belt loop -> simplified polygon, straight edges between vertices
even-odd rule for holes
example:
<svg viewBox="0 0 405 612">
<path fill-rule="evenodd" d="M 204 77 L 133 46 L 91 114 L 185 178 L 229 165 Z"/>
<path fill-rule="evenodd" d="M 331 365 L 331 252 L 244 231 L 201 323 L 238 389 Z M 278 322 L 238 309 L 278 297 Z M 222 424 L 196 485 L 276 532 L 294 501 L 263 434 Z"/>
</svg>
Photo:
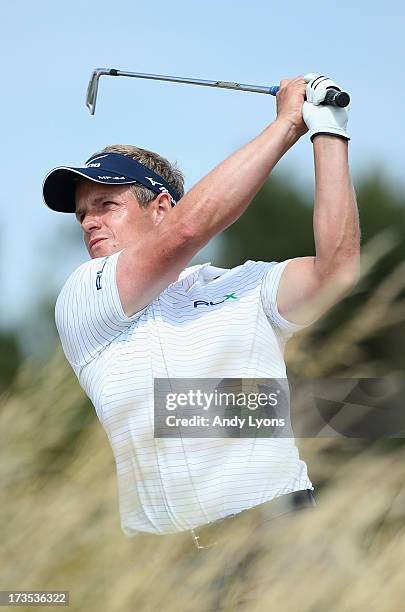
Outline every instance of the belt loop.
<svg viewBox="0 0 405 612">
<path fill-rule="evenodd" d="M 314 506 L 318 506 L 317 505 L 316 499 L 312 490 L 310 489 L 306 489 L 306 491 L 308 495 L 310 503 L 310 505 Z"/>
<path fill-rule="evenodd" d="M 194 529 L 190 529 L 192 530 L 190 531 L 192 536 L 193 542 L 196 548 L 199 549 L 201 548 L 199 542 L 199 536 L 196 535 Z"/>
<path fill-rule="evenodd" d="M 193 542 L 198 551 L 199 550 L 211 548 L 216 545 L 217 545 L 217 542 L 215 542 L 210 545 L 205 546 L 200 544 L 199 542 L 200 536 L 196 535 L 195 530 L 193 529 L 190 530 L 192 536 Z"/>
</svg>

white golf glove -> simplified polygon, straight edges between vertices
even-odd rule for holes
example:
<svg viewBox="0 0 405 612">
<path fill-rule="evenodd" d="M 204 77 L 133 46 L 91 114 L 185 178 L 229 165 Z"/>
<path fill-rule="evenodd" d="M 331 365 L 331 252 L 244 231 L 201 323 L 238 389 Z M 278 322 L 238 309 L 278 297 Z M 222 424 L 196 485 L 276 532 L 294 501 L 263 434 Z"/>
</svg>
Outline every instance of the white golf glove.
<svg viewBox="0 0 405 612">
<path fill-rule="evenodd" d="M 307 83 L 306 92 L 306 100 L 303 105 L 303 119 L 309 130 L 309 135 L 312 142 L 315 134 L 327 134 L 339 136 L 349 140 L 350 139 L 346 131 L 349 113 L 349 106 L 343 108 L 321 104 L 325 98 L 327 90 L 330 86 L 341 91 L 341 89 L 335 82 L 328 78 L 314 73 L 309 73 L 303 77 Z"/>
</svg>

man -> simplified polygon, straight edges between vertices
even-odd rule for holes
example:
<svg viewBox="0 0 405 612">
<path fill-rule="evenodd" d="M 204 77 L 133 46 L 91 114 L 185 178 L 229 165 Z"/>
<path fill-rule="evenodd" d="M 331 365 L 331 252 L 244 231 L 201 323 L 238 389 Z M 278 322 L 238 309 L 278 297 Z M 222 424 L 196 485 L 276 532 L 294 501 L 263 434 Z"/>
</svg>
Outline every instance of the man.
<svg viewBox="0 0 405 612">
<path fill-rule="evenodd" d="M 56 321 L 65 354 L 83 387 L 93 403 L 114 451 L 119 486 L 121 526 L 128 537 L 142 531 L 159 534 L 189 531 L 197 544 L 204 545 L 203 528 L 224 518 L 261 505 L 270 516 L 279 501 L 291 496 L 310 504 L 313 487 L 292 438 L 154 438 L 153 408 L 154 378 L 286 378 L 283 345 L 291 334 L 312 322 L 351 291 L 359 275 L 359 230 L 356 200 L 348 169 L 347 110 L 321 105 L 327 88 L 337 85 L 328 78 L 313 74 L 281 81 L 277 102 L 277 118 L 263 132 L 224 161 L 184 195 L 181 173 L 158 155 L 135 147 L 111 146 L 92 156 L 83 168 L 55 168 L 44 180 L 44 200 L 52 210 L 76 213 L 91 260 L 78 268 L 67 281 L 56 303 Z M 316 189 L 314 215 L 315 255 L 274 263 L 248 261 L 232 270 L 217 269 L 208 263 L 186 268 L 189 261 L 210 239 L 227 228 L 243 214 L 277 162 L 308 130 L 314 149 Z"/>
</svg>

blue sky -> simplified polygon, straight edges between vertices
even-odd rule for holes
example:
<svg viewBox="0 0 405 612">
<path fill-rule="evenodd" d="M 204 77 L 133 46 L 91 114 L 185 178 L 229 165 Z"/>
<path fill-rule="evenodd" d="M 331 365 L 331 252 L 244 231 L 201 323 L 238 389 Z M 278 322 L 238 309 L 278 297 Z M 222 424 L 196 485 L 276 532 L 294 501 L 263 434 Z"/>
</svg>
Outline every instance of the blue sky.
<svg viewBox="0 0 405 612">
<path fill-rule="evenodd" d="M 370 168 L 384 168 L 393 183 L 405 187 L 403 143 L 405 135 L 403 102 L 405 98 L 404 57 L 405 8 L 402 2 L 326 1 L 319 3 L 212 0 L 197 2 L 181 0 L 145 2 L 124 1 L 70 2 L 16 0 L 0 5 L 0 48 L 2 60 L 1 133 L 3 144 L 0 155 L 3 178 L 0 213 L 1 321 L 5 324 L 17 322 L 41 296 L 59 289 L 70 272 L 88 256 L 83 248 L 67 240 L 73 231 L 81 232 L 73 217 L 48 210 L 43 204 L 41 188 L 44 175 L 56 165 L 78 164 L 106 144 L 129 143 L 153 150 L 178 163 L 186 175 L 187 189 L 228 155 L 252 138 L 275 118 L 275 99 L 270 96 L 131 79 L 102 77 L 96 114 L 92 118 L 83 102 L 92 68 L 101 67 L 268 85 L 299 74 L 317 72 L 331 76 L 353 96 L 349 124 L 351 165 L 354 179 Z M 303 185 L 313 186 L 312 148 L 307 137 L 303 137 L 279 164 L 280 169 Z"/>
</svg>

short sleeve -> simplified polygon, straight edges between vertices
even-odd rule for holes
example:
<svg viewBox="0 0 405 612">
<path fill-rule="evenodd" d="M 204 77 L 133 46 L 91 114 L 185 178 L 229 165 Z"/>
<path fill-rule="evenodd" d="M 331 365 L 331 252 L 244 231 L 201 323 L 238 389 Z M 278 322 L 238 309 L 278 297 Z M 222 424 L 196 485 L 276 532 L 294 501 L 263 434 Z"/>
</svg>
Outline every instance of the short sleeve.
<svg viewBox="0 0 405 612">
<path fill-rule="evenodd" d="M 130 317 L 126 315 L 122 307 L 116 279 L 116 269 L 120 252 L 107 257 L 94 259 L 80 266 L 69 278 L 58 297 L 55 309 L 55 320 L 65 355 L 72 366 L 80 367 L 89 363 L 117 337 L 131 325 L 148 307 L 144 308 Z"/>
<path fill-rule="evenodd" d="M 277 262 L 265 263 L 266 270 L 262 280 L 261 293 L 263 308 L 272 325 L 280 331 L 283 337 L 287 338 L 291 336 L 295 333 L 306 327 L 306 325 L 299 325 L 285 319 L 279 312 L 277 304 L 277 294 L 280 281 L 283 271 L 291 259 L 278 263 Z"/>
</svg>

